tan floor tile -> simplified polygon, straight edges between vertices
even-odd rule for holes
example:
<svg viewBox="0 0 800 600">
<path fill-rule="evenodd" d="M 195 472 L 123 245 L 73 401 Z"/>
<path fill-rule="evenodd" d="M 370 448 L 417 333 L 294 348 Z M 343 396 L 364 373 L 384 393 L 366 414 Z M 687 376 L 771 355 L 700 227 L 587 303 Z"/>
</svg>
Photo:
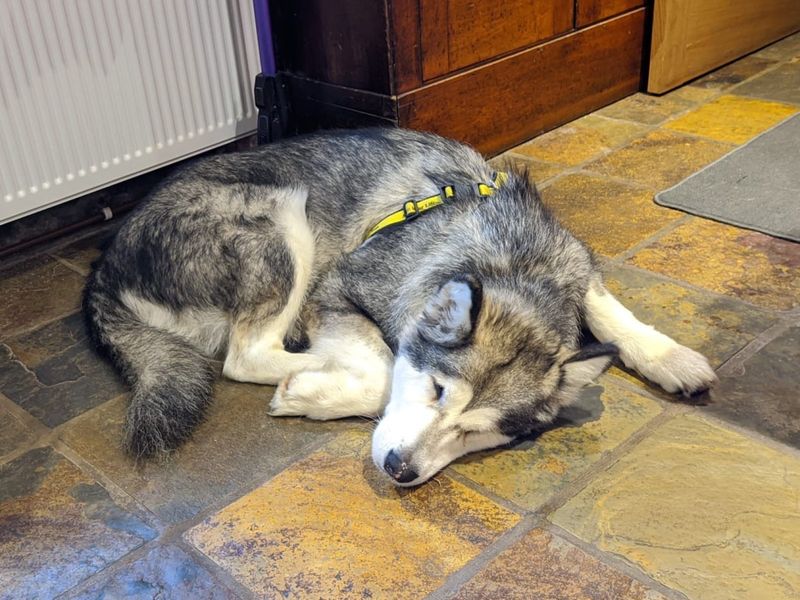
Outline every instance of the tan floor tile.
<svg viewBox="0 0 800 600">
<path fill-rule="evenodd" d="M 705 89 L 711 89 L 717 91 L 727 89 L 748 79 L 775 65 L 775 61 L 766 57 L 752 55 L 743 58 L 720 68 L 692 82 L 690 86 Z"/>
<path fill-rule="evenodd" d="M 238 490 L 262 473 L 274 472 L 290 463 L 304 447 L 326 433 L 364 426 L 364 421 L 341 421 L 324 423 L 301 419 L 280 419 L 267 416 L 268 402 L 275 388 L 222 381 L 216 385 L 215 398 L 206 421 L 198 427 L 192 438 L 165 462 L 149 462 L 137 467 L 121 448 L 126 401 L 122 396 L 66 424 L 61 436 L 66 443 L 118 485 L 165 521 L 177 522 L 193 516 L 210 504 Z"/>
<path fill-rule="evenodd" d="M 595 115 L 588 115 L 558 128 L 514 149 L 515 152 L 529 156 L 537 160 L 574 166 L 582 163 L 644 134 L 647 130 L 646 126 L 627 121 L 606 118 Z"/>
<path fill-rule="evenodd" d="M 52 598 L 77 584 L 155 536 L 156 532 L 134 515 L 117 506 L 105 489 L 84 474 L 70 462 L 50 448 L 37 448 L 0 467 L 0 595 L 4 598 Z"/>
<path fill-rule="evenodd" d="M 756 55 L 762 57 L 779 61 L 793 61 L 800 60 L 800 33 L 795 33 L 757 52 Z"/>
<path fill-rule="evenodd" d="M 29 427 L 4 407 L 0 406 L 0 458 L 35 440 L 37 436 Z"/>
<path fill-rule="evenodd" d="M 664 596 L 597 560 L 572 544 L 541 529 L 535 529 L 526 535 L 521 541 L 502 553 L 463 587 L 453 598 L 459 600 L 559 600 L 586 599 L 631 600 L 660 600 Z"/>
<path fill-rule="evenodd" d="M 639 93 L 627 97 L 596 112 L 593 114 L 650 125 L 656 125 L 690 108 L 694 103 L 679 97 L 670 95 L 656 96 Z"/>
<path fill-rule="evenodd" d="M 543 200 L 565 226 L 598 253 L 608 256 L 615 256 L 649 237 L 674 220 L 682 217 L 683 213 L 660 207 L 653 202 L 653 192 L 647 189 L 629 186 L 600 177 L 579 173 L 565 176 L 558 179 L 542 191 Z"/>
<path fill-rule="evenodd" d="M 628 261 L 632 264 L 720 293 L 736 297 L 766 308 L 787 310 L 800 305 L 800 245 L 754 232 L 698 218 L 693 218 L 653 244 L 639 252 Z"/>
<path fill-rule="evenodd" d="M 719 93 L 719 91 L 711 88 L 699 87 L 692 85 L 686 85 L 664 95 L 668 98 L 691 104 L 696 104 L 706 102 Z"/>
<path fill-rule="evenodd" d="M 738 95 L 750 96 L 800 105 L 800 61 L 783 65 L 738 87 L 733 92 Z"/>
<path fill-rule="evenodd" d="M 4 339 L 18 332 L 67 314 L 78 309 L 84 281 L 83 277 L 54 259 L 43 257 L 24 261 L 0 273 L 0 339 Z"/>
<path fill-rule="evenodd" d="M 343 598 L 383 597 L 390 598 L 420 598 L 440 585 L 448 575 L 461 567 L 495 539 L 518 522 L 520 517 L 498 506 L 468 488 L 442 475 L 432 482 L 409 491 L 396 488 L 371 464 L 369 435 L 364 433 L 347 435 L 276 476 L 272 480 L 212 516 L 186 534 L 185 538 L 259 596 Z"/>
<path fill-rule="evenodd" d="M 561 173 L 568 168 L 566 165 L 553 164 L 536 160 L 526 156 L 522 156 L 515 154 L 516 150 L 512 150 L 493 159 L 489 162 L 494 168 L 501 169 L 506 169 L 512 167 L 520 171 L 527 170 L 534 183 L 539 184 Z"/>
<path fill-rule="evenodd" d="M 658 191 L 672 186 L 731 151 L 735 146 L 714 141 L 697 138 L 666 130 L 656 130 L 644 138 L 638 139 L 627 146 L 585 166 L 586 170 L 639 183 Z"/>
<path fill-rule="evenodd" d="M 655 327 L 679 342 L 704 354 L 716 368 L 777 321 L 773 313 L 748 306 L 736 300 L 696 291 L 668 282 L 648 273 L 624 267 L 616 267 L 605 272 L 604 277 L 609 290 L 642 321 Z"/>
<path fill-rule="evenodd" d="M 606 453 L 612 450 L 661 411 L 657 403 L 642 396 L 616 386 L 608 376 L 600 379 L 600 385 L 585 388 L 576 404 L 562 410 L 554 428 L 531 440 L 525 441 L 512 448 L 480 453 L 461 459 L 452 467 L 459 473 L 473 480 L 495 493 L 527 509 L 537 509 L 557 492 L 582 474 Z"/>
<path fill-rule="evenodd" d="M 622 555 L 666 585 L 685 592 L 689 597 L 707 600 L 794 599 L 800 596 L 800 515 L 797 491 L 800 487 L 800 460 L 692 416 L 681 416 L 663 425 L 553 515 L 553 521 L 582 539 L 606 551 Z"/>
<path fill-rule="evenodd" d="M 707 137 L 721 142 L 739 144 L 744 143 L 799 111 L 797 107 L 781 103 L 728 95 L 719 98 L 685 115 L 667 123 L 663 127 L 676 131 Z"/>
</svg>

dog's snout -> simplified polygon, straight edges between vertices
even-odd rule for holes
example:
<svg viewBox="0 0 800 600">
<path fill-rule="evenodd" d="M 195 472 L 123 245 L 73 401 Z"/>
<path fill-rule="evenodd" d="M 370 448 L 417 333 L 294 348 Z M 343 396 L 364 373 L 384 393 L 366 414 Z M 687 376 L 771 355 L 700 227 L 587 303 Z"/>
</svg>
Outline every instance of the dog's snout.
<svg viewBox="0 0 800 600">
<path fill-rule="evenodd" d="M 418 474 L 392 449 L 388 454 L 384 462 L 384 470 L 394 479 L 400 483 L 408 483 L 418 478 Z"/>
</svg>

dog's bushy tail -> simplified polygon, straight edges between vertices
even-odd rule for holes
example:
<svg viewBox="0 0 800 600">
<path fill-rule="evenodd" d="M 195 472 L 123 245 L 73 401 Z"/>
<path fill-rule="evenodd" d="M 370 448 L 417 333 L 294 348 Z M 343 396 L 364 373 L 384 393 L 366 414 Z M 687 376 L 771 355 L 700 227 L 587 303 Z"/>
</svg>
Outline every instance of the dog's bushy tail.
<svg viewBox="0 0 800 600">
<path fill-rule="evenodd" d="M 90 337 L 98 349 L 107 354 L 132 389 L 125 427 L 125 449 L 136 458 L 154 457 L 175 448 L 188 438 L 193 430 L 203 419 L 212 396 L 214 371 L 209 361 L 178 336 L 145 324 L 116 297 L 106 292 L 98 280 L 101 276 L 96 270 L 90 277 L 84 292 L 83 304 L 84 314 Z"/>
</svg>

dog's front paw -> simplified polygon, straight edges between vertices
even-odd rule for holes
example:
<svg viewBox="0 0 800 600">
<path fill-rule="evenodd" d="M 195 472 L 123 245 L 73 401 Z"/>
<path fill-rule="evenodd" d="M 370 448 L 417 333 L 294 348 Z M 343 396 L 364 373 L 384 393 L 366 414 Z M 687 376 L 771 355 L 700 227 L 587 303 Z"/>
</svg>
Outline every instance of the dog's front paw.
<svg viewBox="0 0 800 600">
<path fill-rule="evenodd" d="M 314 400 L 304 397 L 302 393 L 302 385 L 298 385 L 298 382 L 302 384 L 302 373 L 291 375 L 283 379 L 276 389 L 270 402 L 270 409 L 267 413 L 271 416 L 305 416 L 308 412 L 310 403 Z"/>
<path fill-rule="evenodd" d="M 648 373 L 642 373 L 649 379 L 660 385 L 664 389 L 671 393 L 681 393 L 687 397 L 709 390 L 717 381 L 717 376 L 706 358 L 701 354 L 682 345 L 676 344 L 656 360 L 647 365 Z"/>
</svg>

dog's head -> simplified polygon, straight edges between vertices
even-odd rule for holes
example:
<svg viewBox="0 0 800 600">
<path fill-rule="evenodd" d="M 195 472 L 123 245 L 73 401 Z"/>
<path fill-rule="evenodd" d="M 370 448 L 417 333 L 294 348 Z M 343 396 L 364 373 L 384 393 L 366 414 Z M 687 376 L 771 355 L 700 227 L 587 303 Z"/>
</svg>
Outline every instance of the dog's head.
<svg viewBox="0 0 800 600">
<path fill-rule="evenodd" d="M 473 277 L 461 275 L 448 280 L 428 301 L 423 311 L 402 336 L 396 356 L 390 400 L 374 434 L 372 451 L 374 463 L 400 485 L 411 486 L 424 482 L 453 460 L 467 453 L 500 445 L 531 431 L 537 424 L 552 421 L 560 407 L 572 401 L 580 388 L 594 380 L 608 365 L 617 348 L 611 345 L 595 345 L 576 352 L 553 327 L 561 319 L 571 320 L 574 327 L 579 327 L 576 307 L 556 305 L 546 289 L 541 289 L 542 302 L 530 302 L 538 291 L 532 290 L 524 299 L 507 287 L 488 283 L 484 286 Z"/>
</svg>

